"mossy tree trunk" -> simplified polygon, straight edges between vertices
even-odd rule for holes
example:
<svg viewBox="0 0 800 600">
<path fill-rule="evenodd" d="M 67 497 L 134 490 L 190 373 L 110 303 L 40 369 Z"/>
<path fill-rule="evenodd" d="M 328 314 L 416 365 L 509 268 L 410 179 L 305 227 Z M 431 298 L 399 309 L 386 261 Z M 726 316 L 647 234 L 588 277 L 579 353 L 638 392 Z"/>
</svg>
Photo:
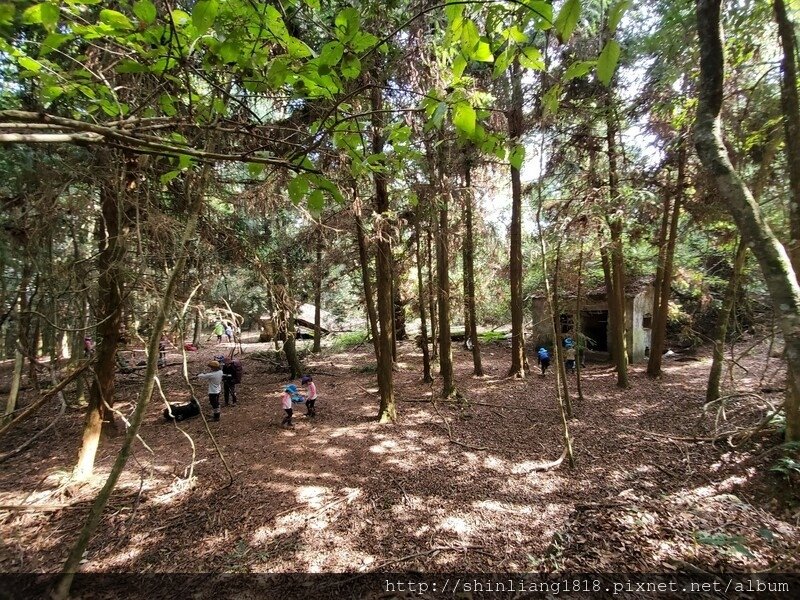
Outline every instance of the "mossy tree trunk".
<svg viewBox="0 0 800 600">
<path fill-rule="evenodd" d="M 723 101 L 724 53 L 720 20 L 721 0 L 697 0 L 697 27 L 700 46 L 700 66 L 699 97 L 694 136 L 695 144 L 702 163 L 709 172 L 736 223 L 745 244 L 751 248 L 763 274 L 786 345 L 787 376 L 788 382 L 784 408 L 786 416 L 786 438 L 790 441 L 800 440 L 800 397 L 797 393 L 800 389 L 800 289 L 788 254 L 765 221 L 758 204 L 733 167 L 724 143 L 720 117 Z"/>
</svg>

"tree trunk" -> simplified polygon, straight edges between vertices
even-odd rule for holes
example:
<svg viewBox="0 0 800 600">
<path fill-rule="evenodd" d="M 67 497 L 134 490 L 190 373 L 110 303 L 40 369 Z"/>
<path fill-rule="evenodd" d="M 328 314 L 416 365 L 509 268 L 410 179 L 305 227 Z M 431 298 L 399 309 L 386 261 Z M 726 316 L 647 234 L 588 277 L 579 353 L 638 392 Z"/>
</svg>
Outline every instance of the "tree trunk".
<svg viewBox="0 0 800 600">
<path fill-rule="evenodd" d="M 147 365 L 134 411 L 122 445 L 117 455 L 107 480 L 97 496 L 91 508 L 85 524 L 62 569 L 62 577 L 52 595 L 53 600 L 66 600 L 74 577 L 84 556 L 89 542 L 99 524 L 106 505 L 126 464 L 146 411 L 150 399 L 153 393 L 159 355 L 158 349 L 162 331 L 167 319 L 179 278 L 183 275 L 190 240 L 194 235 L 198 221 L 198 217 L 203 205 L 202 190 L 198 190 L 189 196 L 194 196 L 187 215 L 186 224 L 179 246 L 179 253 L 169 277 L 165 291 L 154 321 L 148 342 Z M 191 186 L 187 182 L 187 189 L 192 192 Z"/>
<path fill-rule="evenodd" d="M 695 145 L 702 162 L 713 178 L 735 221 L 745 244 L 752 249 L 762 271 L 786 345 L 788 388 L 784 408 L 786 415 L 786 439 L 790 441 L 800 440 L 800 398 L 796 392 L 800 389 L 800 289 L 788 255 L 763 218 L 760 208 L 747 187 L 739 177 L 732 165 L 723 140 L 720 117 L 723 98 L 724 54 L 720 21 L 720 0 L 697 0 L 697 23 L 700 46 L 700 68 L 699 97 L 695 129 Z"/>
<path fill-rule="evenodd" d="M 552 299 L 551 301 L 553 321 L 554 343 L 554 351 L 555 369 L 557 373 L 557 383 L 560 388 L 560 396 L 563 400 L 567 418 L 572 418 L 572 406 L 567 381 L 561 332 L 561 314 L 559 293 L 560 277 L 561 247 L 560 239 L 556 251 L 556 259 L 553 277 Z"/>
<path fill-rule="evenodd" d="M 540 179 L 537 186 L 538 202 L 536 214 L 536 220 L 541 258 L 541 266 L 546 298 L 551 316 L 556 314 L 556 308 L 554 301 L 553 291 L 550 286 L 547 262 L 546 247 L 541 220 L 541 214 L 543 202 L 542 195 L 542 183 Z M 560 382 L 560 371 L 556 368 L 556 392 L 559 405 L 563 429 L 564 448 L 570 467 L 574 467 L 575 463 L 568 423 L 569 415 L 562 393 L 562 388 Z M 555 360 L 559 360 L 560 356 L 557 330 L 555 326 L 555 317 L 552 317 L 551 322 L 554 339 Z"/>
<path fill-rule="evenodd" d="M 6 405 L 3 422 L 6 423 L 11 420 L 15 411 L 21 382 L 24 363 L 24 356 L 18 348 L 15 352 L 15 359 L 10 390 Z"/>
<path fill-rule="evenodd" d="M 512 202 L 510 233 L 510 290 L 512 337 L 511 366 L 507 375 L 521 378 L 525 378 L 525 343 L 523 327 L 522 268 L 522 234 L 521 229 L 522 195 L 520 170 L 511 164 Z M 511 106 L 507 114 L 509 141 L 514 144 L 520 144 L 523 131 L 523 113 L 522 72 L 519 62 L 515 58 L 511 70 Z"/>
<path fill-rule="evenodd" d="M 285 354 L 290 371 L 290 379 L 295 379 L 299 377 L 303 374 L 302 367 L 299 360 L 296 349 L 296 328 L 294 316 L 289 316 L 287 324 L 286 338 L 283 345 L 283 349 Z"/>
<path fill-rule="evenodd" d="M 418 299 L 421 326 L 420 339 L 420 345 L 423 356 L 423 382 L 430 383 L 434 380 L 431 373 L 431 362 L 429 353 L 426 317 L 426 306 L 425 289 L 423 278 L 421 249 L 421 230 L 420 223 L 421 213 L 419 202 L 416 207 L 415 232 L 415 251 L 417 267 Z"/>
<path fill-rule="evenodd" d="M 377 278 L 378 318 L 380 329 L 377 377 L 381 397 L 378 418 L 380 423 L 394 422 L 396 418 L 396 409 L 393 386 L 393 360 L 392 356 L 393 336 L 392 260 L 391 228 L 387 222 L 390 217 L 386 174 L 380 170 L 376 170 L 373 174 L 375 189 L 375 211 L 378 215 L 380 231 L 377 232 Z M 374 86 L 371 91 L 372 127 L 372 155 L 380 155 L 384 148 L 384 117 L 381 111 L 383 104 L 381 88 Z"/>
<path fill-rule="evenodd" d="M 449 249 L 449 202 L 450 196 L 449 181 L 445 172 L 447 167 L 444 151 L 445 143 L 442 138 L 438 150 L 438 190 L 439 200 L 438 223 L 436 231 L 436 251 L 438 280 L 439 342 L 439 353 L 440 373 L 442 377 L 442 385 L 441 398 L 448 398 L 455 393 L 454 377 L 452 357 L 452 347 L 450 315 Z"/>
<path fill-rule="evenodd" d="M 435 289 L 435 283 L 433 253 L 433 231 L 435 223 L 432 215 L 434 208 L 433 202 L 431 204 L 429 218 L 429 224 L 427 228 L 426 250 L 427 258 L 428 292 L 429 312 L 431 323 L 432 360 L 438 360 L 438 321 L 437 314 L 438 310 Z"/>
<path fill-rule="evenodd" d="M 98 228 L 98 245 L 100 251 L 98 255 L 98 299 L 97 316 L 99 320 L 96 330 L 96 360 L 84 425 L 82 442 L 73 476 L 80 481 L 92 475 L 96 453 L 102 432 L 116 433 L 116 425 L 111 408 L 114 404 L 116 361 L 122 318 L 125 280 L 123 259 L 126 251 L 123 220 L 124 186 L 118 179 L 125 179 L 124 172 L 121 177 L 102 186 L 100 191 L 101 219 Z"/>
<path fill-rule="evenodd" d="M 728 325 L 734 304 L 748 249 L 746 245 L 740 241 L 737 247 L 733 264 L 733 271 L 728 283 L 718 317 L 713 338 L 713 355 L 706 394 L 706 402 L 710 402 L 719 398 L 721 377 L 724 360 L 724 348 L 727 336 Z"/>
<path fill-rule="evenodd" d="M 682 131 L 678 151 L 678 170 L 675 194 L 675 199 L 672 211 L 666 248 L 664 254 L 664 261 L 659 294 L 660 304 L 652 319 L 650 355 L 648 361 L 647 374 L 651 377 L 657 377 L 661 375 L 662 359 L 665 343 L 669 301 L 671 294 L 671 288 L 674 258 L 680 213 L 683 200 L 683 192 L 685 185 L 685 173 L 686 155 Z"/>
<path fill-rule="evenodd" d="M 797 48 L 794 25 L 787 14 L 784 0 L 774 0 L 774 9 L 783 52 L 781 67 L 781 103 L 783 115 L 786 159 L 789 173 L 790 190 L 789 207 L 791 240 L 789 246 L 789 253 L 795 274 L 800 273 L 800 104 L 798 100 L 798 87 L 796 61 Z"/>
<path fill-rule="evenodd" d="M 322 231 L 320 227 L 317 232 L 316 257 L 315 306 L 314 336 L 312 352 L 317 353 L 321 352 L 321 306 L 322 284 L 322 256 L 323 244 Z"/>
<path fill-rule="evenodd" d="M 584 252 L 585 227 L 581 228 L 577 280 L 576 298 L 575 329 L 575 339 L 576 361 L 575 365 L 576 373 L 576 388 L 578 400 L 583 402 L 582 375 L 582 354 L 585 350 L 585 336 L 582 336 L 582 291 Z"/>
<path fill-rule="evenodd" d="M 721 378 L 724 360 L 724 346 L 727 339 L 727 333 L 747 255 L 747 246 L 740 240 L 736 248 L 732 269 L 732 273 L 728 283 L 718 317 L 712 342 L 713 346 L 712 363 L 709 374 L 706 395 L 706 402 L 710 402 L 720 397 Z M 752 192 L 754 200 L 758 201 L 767 182 L 773 161 L 777 152 L 779 141 L 779 136 L 773 135 L 766 144 L 758 171 L 754 179 Z"/>
<path fill-rule="evenodd" d="M 624 258 L 622 237 L 623 229 L 623 215 L 617 214 L 607 218 L 610 232 L 610 273 L 611 289 L 607 289 L 609 308 L 609 316 L 614 316 L 611 320 L 612 338 L 614 350 L 614 360 L 617 373 L 617 387 L 628 388 L 628 376 L 627 372 L 628 362 L 625 305 L 625 285 Z M 606 96 L 606 134 L 609 174 L 609 195 L 612 206 L 616 206 L 620 201 L 618 186 L 617 157 L 616 141 L 617 127 L 613 103 L 613 93 L 610 89 Z"/>
<path fill-rule="evenodd" d="M 355 216 L 357 238 L 359 249 L 359 258 L 367 315 L 375 356 L 377 361 L 380 352 L 379 341 L 377 310 L 375 304 L 369 268 L 369 259 L 364 228 L 359 209 Z"/>
<path fill-rule="evenodd" d="M 465 339 L 471 340 L 473 360 L 473 374 L 480 377 L 484 375 L 477 332 L 475 290 L 474 265 L 474 238 L 473 215 L 473 193 L 471 185 L 471 164 L 468 159 L 465 166 L 465 184 L 466 192 L 464 197 L 465 211 L 464 217 L 465 223 L 464 258 L 465 302 L 465 312 L 468 318 L 465 319 L 465 327 L 468 323 L 468 329 L 465 329 Z"/>
<path fill-rule="evenodd" d="M 193 346 L 198 347 L 200 335 L 201 335 L 201 313 L 200 308 L 197 308 L 195 312 L 193 332 L 192 342 Z M 183 347 L 183 340 L 181 340 L 181 347 Z"/>
<path fill-rule="evenodd" d="M 651 319 L 653 324 L 658 321 L 658 311 L 660 307 L 660 297 L 662 284 L 664 273 L 664 266 L 666 255 L 666 251 L 668 240 L 670 216 L 672 213 L 671 207 L 672 201 L 671 194 L 665 189 L 664 196 L 661 224 L 658 241 L 658 246 L 659 250 L 654 283 L 653 305 L 651 311 Z"/>
</svg>

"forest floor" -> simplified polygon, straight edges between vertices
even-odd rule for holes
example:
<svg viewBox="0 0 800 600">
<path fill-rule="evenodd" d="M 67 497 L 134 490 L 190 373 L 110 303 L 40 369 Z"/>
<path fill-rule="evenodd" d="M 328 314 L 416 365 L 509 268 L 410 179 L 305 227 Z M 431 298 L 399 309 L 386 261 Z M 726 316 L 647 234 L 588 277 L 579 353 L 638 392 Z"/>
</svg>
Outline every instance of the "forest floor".
<svg viewBox="0 0 800 600">
<path fill-rule="evenodd" d="M 244 381 L 238 388 L 239 404 L 223 408 L 222 421 L 207 423 L 233 474 L 231 483 L 200 417 L 183 422 L 180 430 L 162 418 L 163 403 L 154 395 L 137 446 L 89 547 L 84 571 L 141 573 L 184 572 L 278 573 L 295 572 L 661 572 L 668 571 L 797 572 L 800 567 L 800 518 L 796 482 L 769 471 L 778 454 L 768 450 L 780 442 L 775 433 L 761 433 L 738 448 L 724 438 L 710 441 L 720 432 L 758 423 L 781 394 L 759 391 L 783 387 L 779 362 L 762 347 L 741 360 L 735 371 L 739 396 L 730 398 L 723 411 L 702 412 L 709 359 L 706 354 L 666 362 L 662 379 L 647 379 L 643 364 L 632 365 L 629 391 L 615 387 L 615 373 L 606 365 L 589 364 L 583 373 L 584 400 L 573 399 L 574 418 L 569 421 L 576 464 L 543 471 L 536 469 L 562 455 L 562 423 L 555 393 L 555 373 L 540 377 L 535 369 L 525 381 L 505 378 L 511 354 L 504 342 L 483 347 L 484 378 L 472 377 L 471 354 L 454 345 L 456 381 L 466 403 L 435 401 L 441 388 L 421 383 L 421 354 L 410 342 L 400 344 L 395 386 L 399 418 L 395 426 L 376 423 L 378 401 L 371 346 L 308 357 L 305 364 L 318 386 L 317 418 L 296 417 L 294 430 L 281 429 L 280 393 L 287 377 L 252 357 L 255 350 L 272 348 L 269 344 L 244 344 Z M 78 452 L 82 413 L 73 408 L 40 441 L 0 466 L 0 572 L 58 572 L 116 455 L 122 436 L 102 443 L 94 479 L 80 486 L 63 484 Z M 53 406 L 0 440 L 0 454 L 17 447 L 57 415 Z M 170 402 L 189 399 L 178 366 L 162 369 L 161 380 Z M 120 411 L 131 412 L 141 375 L 119 375 Z M 191 354 L 190 372 L 197 373 L 227 345 L 216 345 Z M 209 413 L 203 387 L 197 387 L 205 412 Z M 195 451 L 193 480 L 186 479 Z M 575 375 L 568 378 L 574 396 Z"/>
</svg>

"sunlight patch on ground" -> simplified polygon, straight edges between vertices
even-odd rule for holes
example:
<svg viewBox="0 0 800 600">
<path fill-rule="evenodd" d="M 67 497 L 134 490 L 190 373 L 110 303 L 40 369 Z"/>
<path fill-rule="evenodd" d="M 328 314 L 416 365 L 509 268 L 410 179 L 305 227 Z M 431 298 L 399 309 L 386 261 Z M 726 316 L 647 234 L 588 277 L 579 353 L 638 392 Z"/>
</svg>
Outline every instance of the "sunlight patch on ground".
<svg viewBox="0 0 800 600">
<path fill-rule="evenodd" d="M 436 528 L 437 530 L 450 531 L 459 535 L 467 535 L 472 532 L 473 528 L 464 518 L 455 516 L 447 516 Z"/>
<path fill-rule="evenodd" d="M 300 486 L 296 493 L 296 499 L 298 503 L 307 503 L 310 508 L 319 508 L 323 503 L 323 496 L 330 494 L 330 489 L 322 486 Z"/>
</svg>

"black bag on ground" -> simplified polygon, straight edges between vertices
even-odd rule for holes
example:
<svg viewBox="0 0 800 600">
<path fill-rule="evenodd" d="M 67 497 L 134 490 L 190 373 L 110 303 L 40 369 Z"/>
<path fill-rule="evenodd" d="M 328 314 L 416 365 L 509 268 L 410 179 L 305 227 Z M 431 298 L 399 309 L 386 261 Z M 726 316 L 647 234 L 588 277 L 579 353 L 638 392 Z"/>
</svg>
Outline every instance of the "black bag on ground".
<svg viewBox="0 0 800 600">
<path fill-rule="evenodd" d="M 189 403 L 184 403 L 180 404 L 174 403 L 169 404 L 169 409 L 165 408 L 163 412 L 164 418 L 169 421 L 173 420 L 180 421 L 200 415 L 200 406 L 196 399 L 193 398 Z M 172 417 L 170 414 L 171 411 Z"/>
</svg>

